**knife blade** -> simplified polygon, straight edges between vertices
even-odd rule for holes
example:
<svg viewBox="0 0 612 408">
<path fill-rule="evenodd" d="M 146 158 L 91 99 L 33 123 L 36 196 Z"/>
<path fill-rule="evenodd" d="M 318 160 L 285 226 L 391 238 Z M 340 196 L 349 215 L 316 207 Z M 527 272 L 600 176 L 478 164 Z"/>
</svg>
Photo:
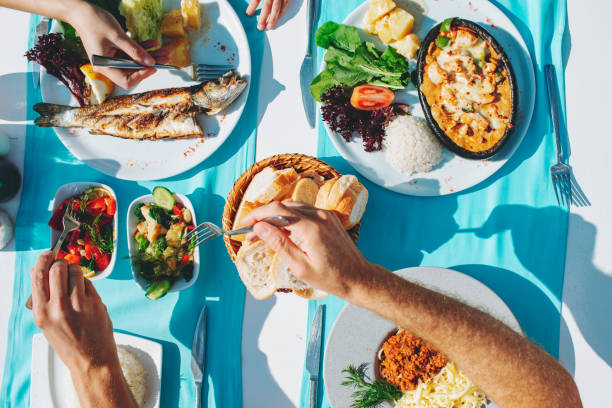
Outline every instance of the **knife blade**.
<svg viewBox="0 0 612 408">
<path fill-rule="evenodd" d="M 307 27 L 308 42 L 306 54 L 302 63 L 300 70 L 300 84 L 303 104 L 308 122 L 311 128 L 315 129 L 315 102 L 310 91 L 310 84 L 313 78 L 313 70 L 312 41 L 314 24 L 315 6 L 315 0 L 308 0 L 307 3 L 308 20 Z"/>
<path fill-rule="evenodd" d="M 194 336 L 192 347 L 191 369 L 193 375 L 196 392 L 196 408 L 201 408 L 201 397 L 203 377 L 205 367 L 206 345 L 207 311 L 206 304 L 202 309 L 199 316 Z"/>
<path fill-rule="evenodd" d="M 319 305 L 310 328 L 310 333 L 307 350 L 306 361 L 305 365 L 307 370 L 310 375 L 310 408 L 316 408 L 317 400 L 317 389 L 320 365 L 321 347 L 321 338 L 323 314 L 324 305 Z"/>
<path fill-rule="evenodd" d="M 48 33 L 50 22 L 50 18 L 44 17 L 39 23 L 36 27 L 35 31 L 36 39 L 43 35 Z M 37 62 L 33 62 L 32 71 L 32 75 L 33 85 L 36 90 L 39 87 L 40 81 L 40 66 Z"/>
</svg>

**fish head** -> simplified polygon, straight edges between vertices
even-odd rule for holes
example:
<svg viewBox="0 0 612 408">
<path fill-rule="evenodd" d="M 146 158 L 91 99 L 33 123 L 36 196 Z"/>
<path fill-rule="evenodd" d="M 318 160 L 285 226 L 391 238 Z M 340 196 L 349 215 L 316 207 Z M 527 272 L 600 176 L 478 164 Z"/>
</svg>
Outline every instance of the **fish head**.
<svg viewBox="0 0 612 408">
<path fill-rule="evenodd" d="M 209 115 L 215 115 L 227 107 L 246 89 L 247 81 L 238 74 L 231 71 L 214 80 L 204 83 L 197 92 L 193 93 L 193 102 Z"/>
</svg>

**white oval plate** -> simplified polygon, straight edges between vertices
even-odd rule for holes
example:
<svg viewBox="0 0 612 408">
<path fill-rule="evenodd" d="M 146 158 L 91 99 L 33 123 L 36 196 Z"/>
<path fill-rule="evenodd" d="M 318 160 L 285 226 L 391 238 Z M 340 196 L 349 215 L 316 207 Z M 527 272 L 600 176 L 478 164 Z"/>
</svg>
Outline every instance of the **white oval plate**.
<svg viewBox="0 0 612 408">
<path fill-rule="evenodd" d="M 349 364 L 358 365 L 362 363 L 369 363 L 367 372 L 370 378 L 374 378 L 372 369 L 377 351 L 388 333 L 397 328 L 396 324 L 370 311 L 348 303 L 338 317 L 331 330 L 325 350 L 323 372 L 325 388 L 331 407 L 335 408 L 348 407 L 351 401 L 352 388 L 340 385 L 346 378 L 342 372 Z M 399 276 L 428 288 L 453 297 L 481 310 L 485 310 L 518 333 L 522 333 L 518 322 L 506 304 L 490 289 L 472 277 L 452 270 L 434 267 L 416 267 L 399 270 L 395 272 Z M 491 408 L 498 407 L 493 402 L 486 406 Z M 384 403 L 385 408 L 391 407 L 390 403 Z"/>
<path fill-rule="evenodd" d="M 153 196 L 150 194 L 135 199 L 129 206 L 127 216 L 127 233 L 128 251 L 131 257 L 138 255 L 138 247 L 133 236 L 137 229 L 138 220 L 134 213 L 134 207 L 139 203 L 148 204 L 155 202 Z M 193 253 L 194 259 L 194 264 L 193 277 L 188 281 L 182 278 L 174 282 L 168 292 L 177 292 L 189 288 L 197 281 L 199 274 L 200 259 L 198 246 L 196 246 Z M 192 203 L 184 194 L 174 193 L 175 199 L 186 207 L 191 212 L 193 224 L 197 226 L 196 215 Z M 150 282 L 135 271 L 132 264 L 132 275 L 137 283 L 145 292 Z"/>
<path fill-rule="evenodd" d="M 528 50 L 519 32 L 507 16 L 492 3 L 486 0 L 428 0 L 424 2 L 427 9 L 423 22 L 418 29 L 417 33 L 422 39 L 431 28 L 448 17 L 459 17 L 473 21 L 481 25 L 493 35 L 503 48 L 510 60 L 516 77 L 519 92 L 518 117 L 514 131 L 507 142 L 497 154 L 487 160 L 471 160 L 460 157 L 445 149 L 442 162 L 427 173 L 416 173 L 409 176 L 399 172 L 388 164 L 382 151 L 368 153 L 363 150 L 361 137 L 355 137 L 348 143 L 338 134 L 334 132 L 324 123 L 327 132 L 336 149 L 358 172 L 371 181 L 387 189 L 403 194 L 419 196 L 437 196 L 455 193 L 471 187 L 485 180 L 501 168 L 517 149 L 526 134 L 531 118 L 535 101 L 535 79 L 532 65 Z M 359 28 L 362 39 L 368 39 L 376 43 L 381 50 L 384 45 L 377 37 L 365 34 L 363 21 L 370 3 L 366 1 L 354 10 L 342 23 Z M 408 104 L 414 116 L 424 118 L 417 91 L 412 84 L 407 89 L 396 93 L 396 101 Z M 400 6 L 407 2 L 398 0 Z M 326 67 L 323 61 L 322 70 Z"/>
<path fill-rule="evenodd" d="M 81 195 L 86 190 L 91 187 L 101 187 L 109 191 L 112 197 L 114 198 L 117 205 L 117 211 L 119 207 L 116 194 L 113 189 L 106 185 L 94 182 L 76 182 L 63 185 L 57 190 L 51 206 L 52 213 L 65 200 L 72 197 Z M 117 251 L 118 214 L 118 210 L 113 217 L 113 252 L 110 263 L 106 269 L 97 273 L 89 279 L 93 281 L 108 277 L 112 273 L 116 261 Z M 57 231 L 50 227 L 50 237 L 51 247 L 52 249 L 61 234 L 61 231 Z"/>
<path fill-rule="evenodd" d="M 30 396 L 30 408 L 79 408 L 80 404 L 77 399 L 69 370 L 51 347 L 42 333 L 38 333 L 33 336 L 32 345 Z M 159 343 L 139 337 L 117 332 L 113 332 L 116 344 L 123 346 L 133 353 L 149 374 L 146 380 L 145 402 L 143 408 L 159 408 L 160 404 L 161 375 L 162 371 L 162 347 Z"/>
<path fill-rule="evenodd" d="M 211 23 L 210 31 L 200 39 L 192 41 L 191 54 L 193 63 L 227 64 L 232 63 L 237 65 L 237 70 L 250 83 L 240 97 L 224 111 L 216 116 L 199 115 L 198 119 L 206 137 L 202 139 L 135 140 L 130 140 L 104 135 L 92 135 L 85 129 L 54 128 L 55 132 L 66 148 L 80 160 L 99 171 L 117 178 L 131 180 L 151 180 L 167 178 L 184 172 L 196 166 L 215 152 L 229 136 L 238 122 L 246 103 L 250 87 L 251 59 L 248 41 L 243 27 L 237 15 L 227 0 L 200 0 Z M 160 70 L 128 92 L 139 93 L 162 88 L 190 86 L 196 84 L 183 76 L 171 71 Z M 41 91 L 44 102 L 75 106 L 79 105 L 61 82 L 41 68 Z M 168 0 L 163 2 L 166 11 L 175 8 L 180 8 L 180 0 Z M 115 94 L 127 94 L 126 90 L 116 87 Z M 55 23 L 53 31 L 58 31 Z"/>
</svg>

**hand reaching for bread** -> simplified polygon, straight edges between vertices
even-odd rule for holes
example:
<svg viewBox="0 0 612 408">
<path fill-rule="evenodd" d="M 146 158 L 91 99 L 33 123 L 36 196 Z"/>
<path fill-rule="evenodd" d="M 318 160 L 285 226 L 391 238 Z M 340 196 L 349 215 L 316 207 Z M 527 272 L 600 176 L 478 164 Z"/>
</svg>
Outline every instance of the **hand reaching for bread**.
<svg viewBox="0 0 612 408">
<path fill-rule="evenodd" d="M 254 224 L 254 231 L 247 236 L 247 242 L 259 239 L 285 263 L 295 277 L 323 291 L 345 298 L 350 295 L 351 283 L 356 280 L 361 282 L 368 281 L 375 274 L 370 272 L 376 268 L 366 260 L 351 239 L 337 215 L 333 211 L 319 209 L 307 204 L 289 201 L 272 203 L 255 209 L 244 218 L 244 224 Z M 282 230 L 260 220 L 273 215 L 280 215 L 289 219 L 292 223 Z M 260 242 L 248 245 L 262 245 Z"/>
<path fill-rule="evenodd" d="M 254 213 L 275 211 L 290 212 L 296 219 L 298 232 L 308 222 L 326 222 L 331 216 L 339 229 L 330 234 L 340 234 L 352 242 L 345 230 L 350 230 L 358 225 L 365 211 L 369 193 L 354 175 L 343 175 L 326 179 L 314 170 L 298 171 L 292 167 L 278 169 L 270 166 L 264 168 L 253 176 L 243 195 L 232 224 L 234 229 L 252 225 L 263 218 L 254 218 L 248 215 L 266 205 L 265 209 Z M 255 242 L 244 242 L 236 254 L 235 264 L 242 280 L 249 291 L 256 299 L 262 300 L 277 292 L 292 292 L 309 300 L 326 296 L 327 292 L 317 289 L 294 274 L 295 264 L 300 260 L 305 265 L 309 263 L 309 259 L 282 256 L 264 240 Z M 282 241 L 271 241 L 288 253 L 295 248 L 302 248 L 298 254 L 308 254 L 307 250 L 302 247 L 303 241 L 299 233 L 288 235 L 272 235 L 270 239 L 277 237 Z M 232 236 L 233 241 L 243 242 L 246 236 Z M 305 247 L 312 250 L 316 245 Z M 266 224 L 258 228 L 265 228 L 270 224 Z M 274 232 L 281 231 L 275 228 Z"/>
</svg>

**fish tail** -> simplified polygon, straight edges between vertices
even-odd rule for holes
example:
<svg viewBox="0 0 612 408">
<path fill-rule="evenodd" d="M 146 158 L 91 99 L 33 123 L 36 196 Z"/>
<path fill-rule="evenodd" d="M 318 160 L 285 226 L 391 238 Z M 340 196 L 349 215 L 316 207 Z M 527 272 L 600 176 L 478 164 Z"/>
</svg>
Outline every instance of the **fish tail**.
<svg viewBox="0 0 612 408">
<path fill-rule="evenodd" d="M 47 103 L 39 103 L 33 106 L 34 111 L 42 115 L 35 119 L 35 124 L 40 127 L 51 127 L 60 125 L 61 114 L 66 111 L 73 108 L 69 106 Z"/>
</svg>

